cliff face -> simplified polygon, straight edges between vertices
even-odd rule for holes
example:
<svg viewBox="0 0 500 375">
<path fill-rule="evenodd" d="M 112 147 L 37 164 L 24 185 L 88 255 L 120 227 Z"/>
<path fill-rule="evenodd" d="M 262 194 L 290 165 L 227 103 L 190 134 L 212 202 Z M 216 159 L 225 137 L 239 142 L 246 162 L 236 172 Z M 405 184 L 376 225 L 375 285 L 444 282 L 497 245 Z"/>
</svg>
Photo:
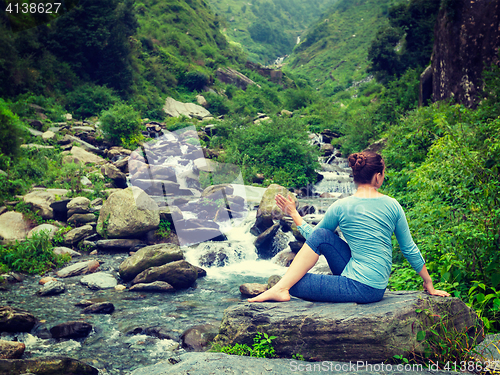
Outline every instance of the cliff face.
<svg viewBox="0 0 500 375">
<path fill-rule="evenodd" d="M 435 28 L 435 39 L 432 62 L 432 86 L 433 100 L 438 101 L 454 96 L 458 102 L 470 107 L 474 107 L 477 100 L 476 94 L 480 90 L 482 82 L 481 77 L 483 68 L 489 66 L 493 63 L 499 63 L 498 50 L 500 43 L 500 13 L 499 0 L 445 0 L 439 13 Z"/>
</svg>

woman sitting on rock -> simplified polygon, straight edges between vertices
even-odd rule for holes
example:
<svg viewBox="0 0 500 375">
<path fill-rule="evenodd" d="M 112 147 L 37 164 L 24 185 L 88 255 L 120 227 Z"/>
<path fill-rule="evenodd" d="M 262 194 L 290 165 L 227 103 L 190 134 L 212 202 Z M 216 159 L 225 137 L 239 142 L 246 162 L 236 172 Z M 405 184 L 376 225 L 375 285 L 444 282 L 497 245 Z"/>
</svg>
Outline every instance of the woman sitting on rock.
<svg viewBox="0 0 500 375">
<path fill-rule="evenodd" d="M 416 272 L 422 277 L 424 289 L 431 295 L 449 296 L 449 293 L 434 288 L 421 254 L 411 236 L 403 209 L 397 201 L 377 191 L 384 181 L 385 165 L 381 156 L 373 152 L 364 152 L 351 154 L 348 159 L 358 188 L 354 195 L 334 202 L 328 209 L 323 219 L 314 229 L 301 218 L 291 197 L 285 198 L 278 194 L 275 199 L 278 206 L 284 213 L 291 216 L 306 241 L 283 277 L 274 287 L 247 301 L 252 302 L 275 301 L 290 301 L 290 295 L 312 301 L 369 303 L 382 300 L 388 282 L 392 263 L 392 233 L 395 233 L 402 252 Z M 325 256 L 333 275 L 324 275 L 307 273 L 316 263 L 320 255 Z M 348 242 L 343 241 L 334 231 L 338 226 Z"/>
</svg>

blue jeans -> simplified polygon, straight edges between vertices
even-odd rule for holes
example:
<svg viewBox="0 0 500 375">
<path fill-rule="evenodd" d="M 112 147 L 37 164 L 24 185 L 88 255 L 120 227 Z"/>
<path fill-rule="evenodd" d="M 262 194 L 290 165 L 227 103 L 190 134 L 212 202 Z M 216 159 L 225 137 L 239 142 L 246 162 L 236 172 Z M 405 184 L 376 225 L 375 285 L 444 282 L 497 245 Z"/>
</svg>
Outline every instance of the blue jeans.
<svg viewBox="0 0 500 375">
<path fill-rule="evenodd" d="M 306 300 L 324 302 L 345 302 L 368 303 L 380 301 L 384 295 L 385 289 L 377 289 L 352 279 L 340 275 L 351 258 L 351 251 L 347 243 L 341 239 L 338 235 L 328 229 L 318 228 L 311 233 L 306 243 L 315 252 L 319 255 L 324 255 L 333 274 L 334 275 L 323 275 L 307 273 L 289 290 L 290 295 L 301 298 Z"/>
</svg>

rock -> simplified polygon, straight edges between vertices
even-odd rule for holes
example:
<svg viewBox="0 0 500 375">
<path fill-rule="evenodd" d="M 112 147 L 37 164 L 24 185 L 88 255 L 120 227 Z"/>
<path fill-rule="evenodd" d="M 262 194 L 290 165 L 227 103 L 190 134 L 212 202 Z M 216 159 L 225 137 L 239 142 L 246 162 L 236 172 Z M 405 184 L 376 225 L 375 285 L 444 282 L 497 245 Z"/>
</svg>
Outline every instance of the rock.
<svg viewBox="0 0 500 375">
<path fill-rule="evenodd" d="M 81 284 L 86 285 L 90 289 L 95 290 L 110 289 L 115 287 L 118 283 L 116 279 L 112 274 L 104 272 L 97 272 L 83 277 L 80 281 Z"/>
<path fill-rule="evenodd" d="M 118 284 L 120 285 L 117 285 L 113 288 L 117 291 L 122 291 L 128 288 L 124 285 Z"/>
<path fill-rule="evenodd" d="M 87 224 L 87 225 L 73 229 L 67 233 L 66 234 L 64 238 L 65 238 L 65 244 L 68 245 L 72 245 L 78 242 L 86 237 L 91 235 L 94 231 L 93 227 L 92 226 Z"/>
<path fill-rule="evenodd" d="M 171 223 L 175 223 L 177 220 L 181 220 L 183 219 L 183 215 L 181 210 L 176 206 L 164 206 L 166 207 L 161 207 L 159 212 L 160 216 L 160 220 L 162 220 L 167 221 Z"/>
<path fill-rule="evenodd" d="M 63 293 L 65 290 L 65 284 L 61 282 L 56 280 L 57 281 L 50 281 L 44 284 L 43 287 L 36 293 L 40 296 L 47 296 L 59 294 Z"/>
<path fill-rule="evenodd" d="M 98 253 L 98 251 L 96 250 L 94 250 L 90 252 L 89 255 L 97 255 Z"/>
<path fill-rule="evenodd" d="M 281 251 L 277 256 L 275 262 L 277 264 L 285 267 L 289 267 L 291 264 L 296 255 L 297 254 L 291 251 Z"/>
<path fill-rule="evenodd" d="M 277 356 L 290 358 L 295 353 L 301 353 L 306 360 L 323 361 L 365 361 L 376 363 L 392 359 L 394 355 L 423 354 L 424 345 L 417 340 L 416 332 L 427 327 L 428 318 L 425 313 L 416 313 L 417 309 L 428 310 L 433 314 L 449 317 L 454 326 L 459 332 L 468 329 L 469 337 L 473 337 L 475 329 L 482 330 L 482 325 L 478 316 L 460 300 L 452 297 L 446 298 L 427 295 L 421 292 L 404 291 L 402 292 L 387 292 L 380 302 L 366 304 L 343 303 L 339 304 L 317 303 L 294 299 L 286 303 L 269 303 L 261 304 L 243 303 L 230 307 L 225 310 L 219 333 L 214 342 L 223 345 L 239 343 L 252 343 L 255 332 L 262 332 L 279 337 L 273 344 Z M 452 323 L 447 328 L 452 329 Z"/>
<path fill-rule="evenodd" d="M 73 257 L 74 256 L 81 256 L 81 253 L 75 251 L 69 248 L 65 247 L 57 247 L 53 248 L 53 253 L 57 255 L 68 254 Z"/>
<path fill-rule="evenodd" d="M 96 303 L 89 306 L 83 309 L 82 312 L 84 314 L 111 314 L 115 309 L 114 305 L 112 303 L 106 302 L 102 302 L 104 303 Z"/>
<path fill-rule="evenodd" d="M 182 250 L 176 245 L 172 244 L 159 244 L 145 247 L 139 250 L 120 264 L 119 271 L 120 276 L 123 280 L 128 281 L 133 279 L 139 274 L 149 268 L 161 266 L 171 262 L 182 260 L 184 257 Z"/>
<path fill-rule="evenodd" d="M 181 246 L 203 242 L 210 240 L 213 241 L 222 241 L 226 240 L 226 238 L 219 229 L 213 228 L 190 228 L 180 229 L 176 227 L 177 235 L 179 242 Z"/>
<path fill-rule="evenodd" d="M 108 240 L 100 240 L 96 242 L 96 245 L 99 250 L 108 251 L 129 251 L 137 246 L 142 246 L 146 245 L 140 240 L 134 239 L 112 239 Z"/>
<path fill-rule="evenodd" d="M 49 375 L 53 374 L 76 375 L 98 375 L 99 371 L 95 368 L 80 361 L 69 357 L 57 357 L 52 356 L 48 357 L 40 357 L 28 359 L 13 359 L 0 361 L 0 374 L 17 375 Z"/>
<path fill-rule="evenodd" d="M 104 203 L 102 207 L 97 225 L 97 230 L 100 235 L 104 237 L 115 238 L 127 238 L 139 236 L 157 228 L 160 221 L 158 206 L 144 191 L 136 187 L 132 187 L 126 189 L 114 192 L 109 197 Z"/>
<path fill-rule="evenodd" d="M 49 206 L 56 200 L 54 194 L 44 191 L 33 191 L 23 197 L 24 202 L 32 207 L 35 212 L 38 211 L 38 214 L 44 219 L 53 219 L 54 215 L 53 209 Z"/>
<path fill-rule="evenodd" d="M 43 278 L 39 280 L 39 284 L 42 285 L 43 285 L 51 281 L 56 281 L 58 280 L 53 277 L 43 277 Z"/>
<path fill-rule="evenodd" d="M 268 278 L 267 288 L 269 289 L 273 287 L 274 285 L 278 283 L 281 278 L 281 277 L 277 275 L 273 275 Z"/>
<path fill-rule="evenodd" d="M 27 238 L 32 238 L 33 234 L 38 233 L 44 231 L 48 233 L 50 239 L 52 239 L 59 228 L 51 224 L 42 224 L 38 226 L 29 231 Z"/>
<path fill-rule="evenodd" d="M 95 260 L 88 260 L 90 261 L 79 262 L 72 265 L 64 268 L 56 272 L 57 276 L 62 278 L 75 276 L 83 274 L 93 273 L 99 266 L 99 262 Z"/>
<path fill-rule="evenodd" d="M 92 325 L 85 322 L 79 321 L 70 321 L 55 326 L 50 329 L 50 332 L 53 338 L 58 339 L 71 339 L 82 338 L 87 337 L 90 333 L 92 329 Z"/>
<path fill-rule="evenodd" d="M 198 276 L 196 269 L 189 263 L 184 260 L 180 260 L 178 261 L 171 262 L 162 266 L 149 268 L 139 274 L 133 279 L 132 284 L 145 283 L 150 283 L 156 281 L 163 281 L 167 282 L 177 289 L 187 288 L 193 285 Z"/>
<path fill-rule="evenodd" d="M 106 160 L 99 156 L 87 151 L 81 147 L 73 146 L 69 152 L 63 152 L 64 155 L 63 160 L 63 164 L 71 163 L 82 164 L 105 164 Z"/>
<path fill-rule="evenodd" d="M 266 230 L 258 236 L 254 242 L 254 244 L 257 249 L 259 256 L 265 259 L 269 259 L 276 255 L 277 250 L 273 246 L 273 240 L 276 234 L 280 227 L 280 223 L 275 223 L 274 225 Z"/>
<path fill-rule="evenodd" d="M 29 227 L 28 222 L 24 219 L 23 214 L 18 212 L 12 211 L 8 211 L 0 216 L 0 240 L 3 240 L 5 242 L 12 242 L 17 240 L 21 241 L 25 239 L 29 231 Z"/>
<path fill-rule="evenodd" d="M 334 150 L 334 146 L 331 144 L 322 144 L 320 148 L 322 156 L 329 156 L 333 154 Z"/>
<path fill-rule="evenodd" d="M 67 210 L 67 216 L 69 219 L 72 215 L 77 214 L 86 214 L 91 212 L 91 210 L 89 206 L 90 205 L 90 201 L 88 198 L 84 197 L 77 197 L 68 202 L 66 206 Z"/>
<path fill-rule="evenodd" d="M 8 211 L 7 207 L 3 206 L 1 207 L 0 208 L 0 216 Z"/>
<path fill-rule="evenodd" d="M 202 158 L 198 158 L 194 159 L 194 164 L 196 168 L 200 171 L 208 172 L 212 172 L 216 171 L 217 168 L 219 163 L 213 160 L 204 158 L 205 157 L 200 157 Z"/>
<path fill-rule="evenodd" d="M 73 119 L 72 114 L 68 113 L 64 115 L 64 119 L 67 121 L 71 121 Z"/>
<path fill-rule="evenodd" d="M 284 117 L 289 117 L 289 118 L 293 116 L 293 112 L 289 111 L 285 109 L 281 110 L 280 114 Z"/>
<path fill-rule="evenodd" d="M 116 187 L 121 188 L 126 188 L 127 186 L 126 175 L 122 172 L 114 165 L 110 163 L 107 163 L 101 167 L 101 173 L 112 180 Z"/>
<path fill-rule="evenodd" d="M 273 225 L 273 220 L 280 220 L 284 215 L 280 208 L 276 205 L 275 201 L 275 197 L 278 193 L 282 195 L 286 198 L 290 195 L 292 199 L 296 204 L 296 208 L 298 205 L 298 201 L 296 197 L 287 189 L 279 185 L 275 184 L 271 184 L 266 190 L 263 195 L 256 215 L 256 221 L 255 225 L 260 231 L 264 231 Z"/>
<path fill-rule="evenodd" d="M 89 188 L 93 187 L 93 185 L 91 181 L 87 176 L 82 176 L 80 180 L 81 185 L 86 187 Z"/>
<path fill-rule="evenodd" d="M 0 306 L 0 332 L 30 332 L 34 326 L 37 322 L 37 319 L 30 313 L 22 309 L 12 307 L 8 306 Z"/>
<path fill-rule="evenodd" d="M 213 198 L 218 199 L 224 196 L 224 195 L 229 196 L 233 194 L 234 190 L 233 186 L 230 184 L 220 184 L 218 185 L 211 185 L 204 189 L 201 195 L 202 199 L 204 197 L 208 198 L 213 199 Z"/>
<path fill-rule="evenodd" d="M 206 108 L 208 106 L 208 102 L 206 101 L 205 97 L 201 95 L 197 95 L 196 98 L 198 104 Z"/>
<path fill-rule="evenodd" d="M 90 202 L 90 206 L 93 207 L 102 206 L 103 202 L 103 199 L 101 198 L 97 198 L 95 199 Z"/>
<path fill-rule="evenodd" d="M 382 138 L 372 143 L 365 149 L 362 151 L 371 151 L 373 152 L 380 153 L 380 151 L 386 147 L 388 140 L 388 138 Z"/>
<path fill-rule="evenodd" d="M 21 144 L 21 146 L 20 147 L 24 149 L 29 149 L 33 148 L 38 149 L 54 149 L 54 146 L 49 146 L 37 144 L 31 143 L 27 144 Z"/>
<path fill-rule="evenodd" d="M 260 89 L 260 86 L 250 79 L 241 73 L 231 68 L 218 68 L 216 72 L 217 79 L 227 84 L 232 84 L 241 89 L 244 90 L 250 85 L 257 85 Z"/>
<path fill-rule="evenodd" d="M 298 241 L 291 241 L 293 242 L 289 242 L 289 244 L 288 244 L 290 248 L 293 253 L 298 253 L 298 252 L 302 247 L 304 244 L 304 242 Z"/>
<path fill-rule="evenodd" d="M 78 225 L 90 223 L 95 222 L 97 219 L 96 214 L 95 216 L 92 212 L 87 214 L 74 214 L 66 221 L 70 224 L 74 225 Z"/>
<path fill-rule="evenodd" d="M 249 296 L 253 297 L 258 295 L 264 292 L 268 289 L 267 284 L 251 283 L 246 283 L 241 285 L 240 285 L 239 289 L 241 294 L 246 295 L 244 296 Z"/>
<path fill-rule="evenodd" d="M 162 281 L 154 281 L 156 282 L 148 283 L 141 283 L 133 285 L 129 290 L 132 291 L 156 292 L 175 292 L 175 288 L 173 286 L 166 282 Z"/>
<path fill-rule="evenodd" d="M 202 325 L 197 325 L 189 328 L 181 334 L 182 347 L 188 350 L 193 351 L 204 351 L 208 349 L 209 344 L 214 338 L 217 334 L 219 330 L 218 327 L 212 324 L 204 324 Z"/>
<path fill-rule="evenodd" d="M 68 213 L 67 204 L 72 200 L 68 198 L 64 199 L 62 199 L 58 201 L 53 202 L 50 206 L 53 210 L 54 214 L 54 219 L 64 221 L 68 218 L 67 211 Z"/>
<path fill-rule="evenodd" d="M 128 165 L 130 158 L 131 157 L 127 156 L 115 162 L 114 163 L 114 164 L 120 171 L 124 173 L 128 173 L 129 172 Z"/>
<path fill-rule="evenodd" d="M 200 119 L 211 116 L 210 112 L 201 106 L 191 103 L 184 103 L 177 101 L 170 97 L 168 97 L 163 108 L 164 112 L 171 117 L 179 117 L 183 115 L 189 118 L 194 117 Z"/>
<path fill-rule="evenodd" d="M 55 133 L 49 130 L 42 134 L 42 139 L 45 141 L 51 140 L 55 138 Z"/>
<path fill-rule="evenodd" d="M 25 350 L 25 344 L 18 342 L 8 341 L 4 340 L 0 340 L 0 358 L 1 360 L 8 359 L 17 359 L 21 358 Z"/>
</svg>

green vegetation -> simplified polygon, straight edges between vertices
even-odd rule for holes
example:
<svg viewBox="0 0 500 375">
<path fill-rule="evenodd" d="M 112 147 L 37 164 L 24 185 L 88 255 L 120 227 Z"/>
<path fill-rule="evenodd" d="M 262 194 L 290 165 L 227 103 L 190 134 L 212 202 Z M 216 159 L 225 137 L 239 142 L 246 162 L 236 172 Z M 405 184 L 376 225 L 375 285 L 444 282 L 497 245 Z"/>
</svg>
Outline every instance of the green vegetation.
<svg viewBox="0 0 500 375">
<path fill-rule="evenodd" d="M 156 235 L 165 239 L 169 237 L 171 232 L 170 224 L 172 224 L 169 221 L 161 219 L 160 221 L 158 229 L 156 231 Z"/>
<path fill-rule="evenodd" d="M 125 143 L 133 137 L 137 137 L 140 133 L 141 127 L 141 119 L 139 113 L 130 106 L 125 104 L 118 103 L 116 104 L 108 110 L 103 112 L 100 117 L 101 124 L 101 128 L 106 138 L 115 143 Z"/>
<path fill-rule="evenodd" d="M 66 262 L 70 260 L 70 255 L 64 255 L 60 256 L 54 254 L 52 250 L 53 248 L 48 232 L 42 231 L 35 234 L 30 238 L 22 242 L 17 242 L 12 246 L 7 247 L 0 245 L 0 269 L 7 271 L 8 269 L 35 274 L 41 274 L 53 267 L 60 267 Z"/>
<path fill-rule="evenodd" d="M 234 355 L 247 356 L 262 358 L 271 358 L 276 357 L 275 350 L 272 345 L 272 340 L 276 339 L 276 336 L 270 336 L 265 333 L 257 332 L 253 340 L 254 342 L 251 349 L 247 344 L 236 344 L 232 346 L 222 346 L 219 344 L 213 344 L 210 351 L 215 352 L 220 352 Z"/>
</svg>

